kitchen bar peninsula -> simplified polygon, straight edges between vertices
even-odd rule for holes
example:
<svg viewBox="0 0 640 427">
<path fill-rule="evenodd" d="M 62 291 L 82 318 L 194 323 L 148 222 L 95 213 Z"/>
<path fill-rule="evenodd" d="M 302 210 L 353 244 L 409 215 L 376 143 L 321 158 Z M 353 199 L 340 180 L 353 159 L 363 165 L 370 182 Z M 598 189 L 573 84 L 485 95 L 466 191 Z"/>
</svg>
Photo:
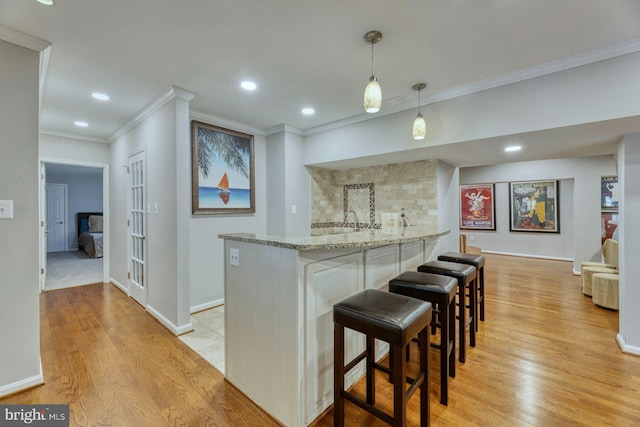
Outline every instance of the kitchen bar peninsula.
<svg viewBox="0 0 640 427">
<path fill-rule="evenodd" d="M 372 288 L 386 290 L 389 280 L 403 271 L 414 270 L 422 263 L 436 258 L 441 251 L 439 238 L 450 231 L 436 226 L 416 226 L 391 231 L 371 230 L 345 232 L 301 238 L 293 238 L 243 233 L 218 235 L 225 241 L 225 363 L 226 379 L 233 384 L 286 426 L 306 426 L 319 416 L 333 402 L 333 326 L 332 309 L 334 304 L 362 290 Z M 353 331 L 347 331 L 345 356 L 349 361 L 364 349 L 364 337 Z M 345 380 L 348 387 L 361 376 L 363 371 L 362 367 L 351 371 Z M 377 358 L 384 355 L 386 344 L 378 342 Z"/>
</svg>

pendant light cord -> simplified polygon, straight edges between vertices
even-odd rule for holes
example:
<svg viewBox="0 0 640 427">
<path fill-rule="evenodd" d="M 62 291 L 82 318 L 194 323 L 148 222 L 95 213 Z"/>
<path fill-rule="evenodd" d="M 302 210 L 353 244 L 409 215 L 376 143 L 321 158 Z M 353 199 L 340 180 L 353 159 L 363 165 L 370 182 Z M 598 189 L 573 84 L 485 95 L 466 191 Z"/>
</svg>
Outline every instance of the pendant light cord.
<svg viewBox="0 0 640 427">
<path fill-rule="evenodd" d="M 374 77 L 374 44 L 375 43 L 371 42 L 371 47 L 372 51 L 371 58 L 371 67 L 372 71 L 371 76 Z"/>
</svg>

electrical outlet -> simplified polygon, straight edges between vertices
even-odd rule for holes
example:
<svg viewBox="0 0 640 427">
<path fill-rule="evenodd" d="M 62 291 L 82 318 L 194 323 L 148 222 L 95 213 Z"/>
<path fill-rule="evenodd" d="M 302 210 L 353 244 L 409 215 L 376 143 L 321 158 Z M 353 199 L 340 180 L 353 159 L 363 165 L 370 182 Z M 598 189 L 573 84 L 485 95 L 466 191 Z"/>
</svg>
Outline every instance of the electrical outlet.
<svg viewBox="0 0 640 427">
<path fill-rule="evenodd" d="M 233 266 L 239 266 L 240 264 L 239 249 L 235 248 L 230 248 L 229 258 L 230 260 L 230 264 Z"/>
<path fill-rule="evenodd" d="M 13 200 L 0 200 L 0 219 L 12 219 L 13 217 Z"/>
</svg>

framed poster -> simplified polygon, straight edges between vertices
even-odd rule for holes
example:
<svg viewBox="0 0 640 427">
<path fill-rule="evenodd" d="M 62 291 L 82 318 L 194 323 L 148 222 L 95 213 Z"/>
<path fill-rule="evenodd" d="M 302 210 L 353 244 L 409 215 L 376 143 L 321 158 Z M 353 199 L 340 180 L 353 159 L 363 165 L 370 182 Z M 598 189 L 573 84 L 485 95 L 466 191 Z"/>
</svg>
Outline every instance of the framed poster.
<svg viewBox="0 0 640 427">
<path fill-rule="evenodd" d="M 558 181 L 552 180 L 543 180 L 539 181 L 515 182 L 509 183 L 510 201 L 510 231 L 519 231 L 553 233 L 559 233 L 559 219 L 558 202 L 559 198 L 558 189 Z"/>
<path fill-rule="evenodd" d="M 618 178 L 615 176 L 611 176 L 607 177 L 601 177 L 601 208 L 604 210 L 618 210 L 619 196 Z"/>
<path fill-rule="evenodd" d="M 192 214 L 218 214 L 251 213 L 255 212 L 254 177 L 254 139 L 253 135 L 242 133 L 192 120 Z"/>
<path fill-rule="evenodd" d="M 619 223 L 619 214 L 615 212 L 601 212 L 601 240 L 603 244 L 608 239 L 613 239 L 617 240 L 617 235 L 616 231 Z"/>
<path fill-rule="evenodd" d="M 469 185 L 460 185 L 460 229 L 487 230 L 496 230 L 495 219 L 495 211 L 494 184 L 473 184 Z"/>
</svg>

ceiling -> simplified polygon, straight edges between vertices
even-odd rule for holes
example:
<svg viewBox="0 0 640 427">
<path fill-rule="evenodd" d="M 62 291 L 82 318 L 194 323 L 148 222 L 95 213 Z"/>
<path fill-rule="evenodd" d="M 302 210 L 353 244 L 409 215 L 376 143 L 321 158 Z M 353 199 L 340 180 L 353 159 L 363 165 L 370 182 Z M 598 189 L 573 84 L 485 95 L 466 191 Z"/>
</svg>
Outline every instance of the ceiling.
<svg viewBox="0 0 640 427">
<path fill-rule="evenodd" d="M 383 86 L 384 105 L 399 110 L 417 107 L 416 92 L 410 88 L 416 82 L 428 83 L 421 96 L 428 101 L 460 87 L 636 39 L 640 39 L 640 3 L 636 0 L 487 0 L 483 1 L 389 0 L 346 1 L 252 0 L 217 1 L 211 0 L 111 0 L 107 1 L 59 0 L 51 8 L 31 0 L 0 0 L 0 25 L 52 43 L 41 106 L 40 129 L 44 132 L 103 141 L 174 85 L 195 93 L 190 109 L 265 131 L 282 123 L 309 132 L 320 126 L 365 115 L 362 104 L 363 92 L 371 72 L 371 47 L 362 40 L 365 33 L 376 28 L 384 37 L 374 48 L 375 74 Z M 594 129 L 596 137 L 582 129 L 565 129 L 565 137 L 589 135 L 590 140 L 574 142 L 583 155 L 612 153 L 620 136 L 629 129 L 640 129 L 640 123 L 627 121 Z M 458 166 L 468 163 L 458 153 L 473 148 L 466 143 L 435 147 L 432 153 Z M 575 152 L 551 143 L 536 157 L 556 157 Z M 245 79 L 257 82 L 258 89 L 248 93 L 238 86 Z M 99 102 L 89 96 L 96 90 L 111 96 L 110 102 Z M 425 149 L 398 155 L 398 159 L 427 155 Z M 304 116 L 300 109 L 309 106 L 317 111 L 313 116 Z M 521 136 L 547 141 L 548 136 L 534 133 Z M 470 163 L 496 162 L 495 154 Z M 90 123 L 86 129 L 73 126 L 76 119 Z M 498 139 L 480 143 L 497 150 Z"/>
</svg>

